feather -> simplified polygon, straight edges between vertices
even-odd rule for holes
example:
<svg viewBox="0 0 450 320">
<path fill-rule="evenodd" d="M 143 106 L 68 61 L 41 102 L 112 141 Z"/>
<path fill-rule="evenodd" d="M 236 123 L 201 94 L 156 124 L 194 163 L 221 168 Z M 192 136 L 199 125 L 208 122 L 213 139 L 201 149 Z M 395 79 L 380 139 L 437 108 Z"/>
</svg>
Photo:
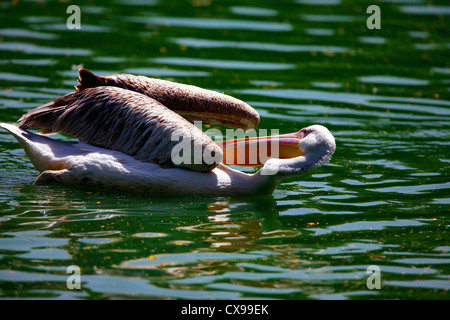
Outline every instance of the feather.
<svg viewBox="0 0 450 320">
<path fill-rule="evenodd" d="M 250 106 L 244 102 L 228 95 L 190 85 L 187 85 L 169 81 L 127 74 L 119 74 L 108 76 L 97 76 L 88 70 L 83 68 L 79 70 L 79 85 L 76 86 L 77 90 L 83 90 L 87 88 L 102 86 L 114 86 L 138 92 L 148 96 L 158 101 L 168 108 L 178 113 L 191 122 L 196 121 L 201 121 L 207 123 L 224 125 L 230 127 L 248 129 L 257 127 L 259 123 L 259 114 Z"/>
<path fill-rule="evenodd" d="M 211 171 L 222 159 L 222 150 L 205 134 L 189 122 L 199 121 L 246 129 L 255 128 L 259 122 L 259 115 L 252 107 L 242 101 L 227 95 L 194 86 L 140 76 L 121 74 L 106 76 L 97 76 L 83 67 L 79 72 L 79 85 L 76 86 L 76 90 L 28 112 L 20 120 L 22 129 L 41 128 L 41 133 L 49 133 L 62 132 L 70 134 L 84 142 L 96 146 L 124 152 L 142 161 L 156 163 L 164 167 L 179 166 L 199 171 Z M 184 142 L 182 163 L 172 161 L 171 153 L 176 144 Z M 191 148 L 190 154 L 186 154 L 188 144 Z M 207 160 L 202 156 L 208 154 Z"/>
<path fill-rule="evenodd" d="M 45 132 L 63 132 L 71 135 L 91 145 L 123 152 L 130 155 L 139 160 L 158 164 L 163 167 L 183 167 L 198 171 L 209 171 L 216 167 L 222 159 L 222 150 L 206 134 L 179 115 L 167 108 L 159 102 L 143 94 L 117 87 L 103 86 L 79 90 L 61 97 L 48 104 L 38 107 L 22 117 L 22 129 L 39 127 Z M 192 150 L 197 150 L 202 155 L 206 152 L 213 155 L 215 160 L 212 164 L 194 154 L 183 163 L 175 163 L 172 159 L 172 149 L 181 142 L 177 137 L 181 137 L 183 142 L 187 142 Z"/>
</svg>

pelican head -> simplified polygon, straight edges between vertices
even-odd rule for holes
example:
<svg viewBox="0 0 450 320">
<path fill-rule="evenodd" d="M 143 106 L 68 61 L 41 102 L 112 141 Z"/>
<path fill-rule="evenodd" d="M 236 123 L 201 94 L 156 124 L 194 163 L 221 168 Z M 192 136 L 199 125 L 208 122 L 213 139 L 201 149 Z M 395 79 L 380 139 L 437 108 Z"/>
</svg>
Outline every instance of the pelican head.
<svg viewBox="0 0 450 320">
<path fill-rule="evenodd" d="M 36 168 L 41 172 L 35 183 L 60 182 L 71 184 L 92 185 L 113 189 L 138 192 L 212 195 L 235 195 L 271 193 L 283 178 L 300 175 L 329 161 L 336 148 L 334 136 L 322 125 L 313 125 L 291 134 L 236 139 L 223 142 L 216 142 L 194 125 L 192 121 L 202 121 L 244 129 L 255 128 L 259 122 L 259 114 L 246 103 L 227 95 L 196 87 L 157 79 L 123 74 L 101 77 L 81 68 L 79 84 L 75 91 L 30 111 L 22 117 L 20 127 L 2 123 L 0 127 L 10 131 L 20 143 Z M 42 133 L 64 132 L 80 139 L 77 143 L 62 142 L 28 131 L 29 128 L 40 128 Z M 225 164 L 244 166 L 261 166 L 260 170 L 252 175 L 233 169 Z M 202 155 L 200 159 L 186 153 L 199 149 Z M 186 161 L 174 160 L 177 154 L 185 157 Z"/>
<path fill-rule="evenodd" d="M 298 136 L 298 145 L 299 155 L 294 157 L 281 159 L 272 158 L 267 161 L 261 170 L 262 174 L 267 175 L 274 175 L 280 180 L 284 178 L 296 176 L 306 173 L 330 161 L 331 157 L 334 153 L 336 148 L 335 139 L 329 130 L 325 127 L 321 125 L 312 125 L 302 129 L 293 135 Z"/>
<path fill-rule="evenodd" d="M 300 140 L 299 143 L 299 148 L 303 154 L 308 154 L 319 153 L 326 150 L 323 154 L 330 158 L 334 152 L 336 147 L 335 140 L 333 136 L 329 130 L 325 127 L 321 125 L 312 125 L 299 131 Z"/>
</svg>

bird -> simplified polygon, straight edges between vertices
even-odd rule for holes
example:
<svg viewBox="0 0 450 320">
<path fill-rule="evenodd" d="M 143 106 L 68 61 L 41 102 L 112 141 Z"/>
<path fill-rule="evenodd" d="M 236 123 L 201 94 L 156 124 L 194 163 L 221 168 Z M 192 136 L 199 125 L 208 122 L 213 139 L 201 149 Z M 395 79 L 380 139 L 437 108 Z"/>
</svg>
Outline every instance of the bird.
<svg viewBox="0 0 450 320">
<path fill-rule="evenodd" d="M 215 141 L 197 126 L 195 122 L 205 122 L 250 131 L 257 127 L 260 120 L 258 112 L 245 102 L 225 94 L 181 83 L 127 74 L 118 74 L 107 76 L 98 76 L 83 67 L 79 72 L 79 83 L 74 91 L 29 111 L 19 119 L 20 126 L 0 122 L 0 127 L 8 131 L 16 138 L 35 167 L 40 173 L 34 183 L 38 185 L 55 182 L 76 185 L 84 185 L 113 190 L 154 194 L 212 195 L 219 196 L 272 194 L 282 180 L 304 174 L 330 161 L 336 147 L 335 139 L 327 128 L 317 124 L 306 127 L 295 133 L 260 137 L 248 137 L 226 141 Z M 76 142 L 59 141 L 47 135 L 62 132 L 77 138 Z M 256 173 L 245 173 L 228 165 L 261 167 Z M 40 128 L 37 134 L 28 129 Z"/>
</svg>

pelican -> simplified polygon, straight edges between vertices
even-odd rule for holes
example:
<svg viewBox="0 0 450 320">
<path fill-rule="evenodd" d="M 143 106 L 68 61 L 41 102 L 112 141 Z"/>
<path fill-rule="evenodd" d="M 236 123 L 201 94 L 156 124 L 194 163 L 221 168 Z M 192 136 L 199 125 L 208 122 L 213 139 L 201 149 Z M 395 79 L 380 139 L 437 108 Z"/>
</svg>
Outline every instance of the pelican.
<svg viewBox="0 0 450 320">
<path fill-rule="evenodd" d="M 80 69 L 76 90 L 30 111 L 20 119 L 20 126 L 0 122 L 0 127 L 10 132 L 19 142 L 35 167 L 40 173 L 34 184 L 43 184 L 53 182 L 91 186 L 131 192 L 200 195 L 243 195 L 272 193 L 283 179 L 299 176 L 314 169 L 329 161 L 336 148 L 334 136 L 322 125 L 313 125 L 291 134 L 239 139 L 217 143 L 191 122 L 199 121 L 247 130 L 258 127 L 259 115 L 252 107 L 242 101 L 227 95 L 193 86 L 141 76 L 122 74 L 107 76 L 97 76 L 85 69 Z M 271 150 L 277 147 L 279 152 L 276 156 L 258 157 L 256 162 L 249 163 L 248 159 L 252 145 L 260 148 L 263 144 Z M 187 161 L 176 161 L 174 150 L 183 143 L 191 149 L 199 151 L 204 157 L 194 159 L 195 152 L 189 156 L 184 148 L 178 155 L 187 155 Z M 47 134 L 65 132 L 77 138 L 78 142 L 65 142 L 49 138 Z M 262 167 L 255 173 L 249 174 L 229 167 L 224 162 L 234 165 Z M 239 150 L 244 150 L 244 160 L 238 161 L 236 155 Z M 40 128 L 39 135 L 26 129 Z"/>
</svg>

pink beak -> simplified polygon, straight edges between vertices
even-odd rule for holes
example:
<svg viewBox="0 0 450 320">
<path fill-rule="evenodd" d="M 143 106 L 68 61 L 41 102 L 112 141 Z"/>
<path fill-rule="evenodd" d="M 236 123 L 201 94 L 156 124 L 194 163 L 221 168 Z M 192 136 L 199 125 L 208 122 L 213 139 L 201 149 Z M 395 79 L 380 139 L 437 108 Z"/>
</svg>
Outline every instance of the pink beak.
<svg viewBox="0 0 450 320">
<path fill-rule="evenodd" d="M 250 167 L 257 166 L 262 166 L 269 158 L 277 158 L 281 159 L 292 158 L 304 155 L 305 153 L 300 150 L 299 145 L 300 140 L 305 136 L 305 129 L 300 130 L 300 131 L 293 133 L 275 136 L 255 137 L 231 140 L 226 141 L 218 144 L 223 151 L 223 162 L 229 164 L 240 166 L 246 166 Z"/>
</svg>

